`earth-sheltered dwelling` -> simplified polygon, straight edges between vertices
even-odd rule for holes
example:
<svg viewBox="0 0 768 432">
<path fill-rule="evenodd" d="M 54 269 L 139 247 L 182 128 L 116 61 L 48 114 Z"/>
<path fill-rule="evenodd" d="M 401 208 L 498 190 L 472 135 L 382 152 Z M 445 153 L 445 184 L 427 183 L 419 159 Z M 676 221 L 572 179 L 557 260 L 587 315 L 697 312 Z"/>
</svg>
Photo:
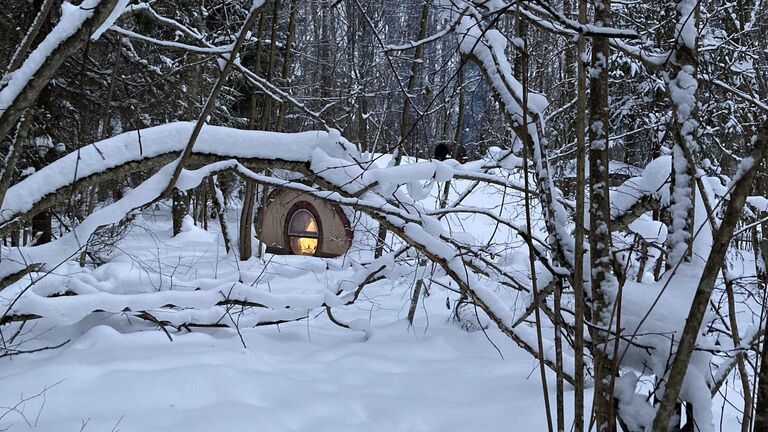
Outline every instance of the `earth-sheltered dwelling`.
<svg viewBox="0 0 768 432">
<path fill-rule="evenodd" d="M 265 245 L 268 253 L 287 255 L 299 255 L 323 257 L 336 257 L 344 254 L 351 246 L 353 234 L 348 217 L 340 206 L 298 191 L 279 188 L 268 195 L 265 205 L 259 213 L 257 219 L 258 235 Z"/>
</svg>

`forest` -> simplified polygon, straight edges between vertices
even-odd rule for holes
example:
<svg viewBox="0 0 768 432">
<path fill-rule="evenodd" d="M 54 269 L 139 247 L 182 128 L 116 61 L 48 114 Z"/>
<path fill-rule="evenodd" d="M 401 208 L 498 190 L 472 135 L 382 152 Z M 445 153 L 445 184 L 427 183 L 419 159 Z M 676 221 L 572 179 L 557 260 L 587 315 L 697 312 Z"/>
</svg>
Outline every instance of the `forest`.
<svg viewBox="0 0 768 432">
<path fill-rule="evenodd" d="M 753 0 L 1 0 L 0 35 L 0 431 L 425 431 L 768 432 L 768 2 Z"/>
</svg>

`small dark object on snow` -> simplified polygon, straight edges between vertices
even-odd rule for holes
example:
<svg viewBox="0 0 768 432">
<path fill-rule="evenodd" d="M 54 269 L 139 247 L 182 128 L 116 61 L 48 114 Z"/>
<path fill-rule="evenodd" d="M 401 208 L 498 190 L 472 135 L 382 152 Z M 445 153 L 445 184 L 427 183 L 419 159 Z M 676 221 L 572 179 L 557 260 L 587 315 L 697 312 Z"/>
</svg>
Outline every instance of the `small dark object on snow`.
<svg viewBox="0 0 768 432">
<path fill-rule="evenodd" d="M 456 154 L 452 154 L 451 149 L 448 145 L 440 143 L 436 146 L 434 150 L 434 159 L 441 161 L 443 161 L 448 158 L 452 158 L 455 159 L 461 163 L 466 163 L 468 160 L 464 146 L 460 145 L 455 148 Z"/>
<path fill-rule="evenodd" d="M 448 146 L 444 144 L 441 143 L 436 146 L 434 152 L 434 159 L 441 161 L 444 161 L 450 154 L 450 150 Z"/>
<path fill-rule="evenodd" d="M 467 150 L 466 149 L 463 145 L 459 145 L 456 149 L 456 154 L 452 157 L 461 163 L 462 164 L 468 162 Z"/>
</svg>

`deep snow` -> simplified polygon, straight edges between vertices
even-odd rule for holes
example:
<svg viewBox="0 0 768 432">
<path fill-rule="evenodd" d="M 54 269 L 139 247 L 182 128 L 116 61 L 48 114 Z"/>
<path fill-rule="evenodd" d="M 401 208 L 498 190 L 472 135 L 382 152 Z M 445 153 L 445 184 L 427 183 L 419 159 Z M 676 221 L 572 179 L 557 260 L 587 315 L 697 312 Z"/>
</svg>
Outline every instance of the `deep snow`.
<svg viewBox="0 0 768 432">
<path fill-rule="evenodd" d="M 371 248 L 365 244 L 375 232 L 375 225 L 365 218 L 357 221 L 356 245 L 347 256 L 335 259 L 275 256 L 241 262 L 225 254 L 217 220 L 210 220 L 208 232 L 186 223 L 184 232 L 172 239 L 168 209 L 164 204 L 140 214 L 110 262 L 96 269 L 82 269 L 72 261 L 36 283 L 19 307 L 40 307 L 46 319 L 30 322 L 28 336 L 39 335 L 25 349 L 72 340 L 61 349 L 0 360 L 0 406 L 13 407 L 22 399 L 44 392 L 2 415 L 0 430 L 73 431 L 474 431 L 546 431 L 543 397 L 534 359 L 491 325 L 484 331 L 467 332 L 451 319 L 448 307 L 457 296 L 433 284 L 429 296 L 418 308 L 413 328 L 404 321 L 417 273 L 409 273 L 368 286 L 354 305 L 334 308 L 336 318 L 366 331 L 345 329 L 332 324 L 320 308 L 309 311 L 308 319 L 280 325 L 250 328 L 264 313 L 307 315 L 296 305 L 311 305 L 355 276 L 355 262 L 368 260 Z M 237 319 L 236 308 L 230 317 L 222 317 L 222 308 L 214 305 L 232 281 L 240 279 L 254 287 L 264 301 L 289 297 L 293 311 L 260 310 L 243 315 L 240 334 L 230 329 L 194 329 L 193 333 L 171 330 L 172 342 L 157 326 L 120 311 L 126 306 L 151 309 L 156 316 L 170 320 Z M 479 215 L 450 215 L 443 226 L 456 239 L 492 244 L 511 273 L 527 278 L 527 256 L 521 251 L 522 241 L 511 230 Z M 481 187 L 466 200 L 465 205 L 489 208 L 510 220 L 520 219 L 520 196 L 510 191 L 501 207 L 499 188 Z M 713 407 L 714 424 L 724 424 L 723 430 L 739 430 L 737 411 L 717 398 Z M 512 318 L 531 301 L 516 292 L 497 291 Z M 168 299 L 187 299 L 190 309 L 162 308 Z M 728 382 L 725 387 L 738 407 L 737 384 Z M 82 294 L 74 297 L 46 297 L 69 289 Z M 236 232 L 237 209 L 229 212 L 230 232 Z M 566 416 L 571 416 L 572 392 L 566 391 Z M 646 293 L 660 286 L 633 284 Z M 554 377 L 549 373 L 549 388 L 554 402 Z M 0 294 L 7 300 L 11 288 Z M 97 307 L 107 311 L 90 313 Z M 534 227 L 542 238 L 541 226 Z"/>
<path fill-rule="evenodd" d="M 61 431 L 400 431 L 541 430 L 545 428 L 541 390 L 532 358 L 494 328 L 469 334 L 454 324 L 446 307 L 446 292 L 435 287 L 418 312 L 414 326 L 409 328 L 405 319 L 410 288 L 401 282 L 385 281 L 366 288 L 360 301 L 336 313 L 341 320 L 370 319 L 372 329 L 367 333 L 334 326 L 323 313 L 300 322 L 241 330 L 245 348 L 235 331 L 221 329 L 174 333 L 172 342 L 153 325 L 116 313 L 95 313 L 83 320 L 45 333 L 45 340 L 74 339 L 58 350 L 0 360 L 0 381 L 4 385 L 0 405 L 8 406 L 52 386 L 0 420 L 0 427 L 12 430 Z M 111 262 L 93 271 L 70 266 L 36 288 L 42 296 L 73 279 L 98 287 L 98 291 L 127 296 L 170 290 L 190 290 L 194 282 L 215 276 L 225 279 L 238 269 L 232 255 L 225 256 L 215 221 L 211 221 L 211 233 L 193 227 L 172 239 L 165 210 L 143 215 L 120 245 L 121 252 Z M 312 293 L 352 273 L 341 260 L 269 256 L 267 270 L 262 274 L 263 264 L 255 259 L 239 264 L 241 274 L 261 275 L 257 287 L 274 292 Z M 478 236 L 493 226 L 488 222 L 474 222 Z M 164 278 L 150 271 L 161 268 Z"/>
</svg>

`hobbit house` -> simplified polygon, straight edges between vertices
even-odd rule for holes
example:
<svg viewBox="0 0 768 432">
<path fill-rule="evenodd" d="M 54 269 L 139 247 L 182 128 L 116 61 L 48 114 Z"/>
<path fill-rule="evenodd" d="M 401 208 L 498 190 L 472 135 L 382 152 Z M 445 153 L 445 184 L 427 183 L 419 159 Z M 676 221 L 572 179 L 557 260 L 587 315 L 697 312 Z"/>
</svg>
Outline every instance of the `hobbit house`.
<svg viewBox="0 0 768 432">
<path fill-rule="evenodd" d="M 259 232 L 259 236 L 266 246 L 266 252 L 285 255 L 289 254 L 322 257 L 336 257 L 344 254 L 351 247 L 352 233 L 349 220 L 343 209 L 339 206 L 301 192 L 285 189 L 276 189 L 267 198 L 264 208 L 259 213 L 257 224 Z"/>
</svg>

